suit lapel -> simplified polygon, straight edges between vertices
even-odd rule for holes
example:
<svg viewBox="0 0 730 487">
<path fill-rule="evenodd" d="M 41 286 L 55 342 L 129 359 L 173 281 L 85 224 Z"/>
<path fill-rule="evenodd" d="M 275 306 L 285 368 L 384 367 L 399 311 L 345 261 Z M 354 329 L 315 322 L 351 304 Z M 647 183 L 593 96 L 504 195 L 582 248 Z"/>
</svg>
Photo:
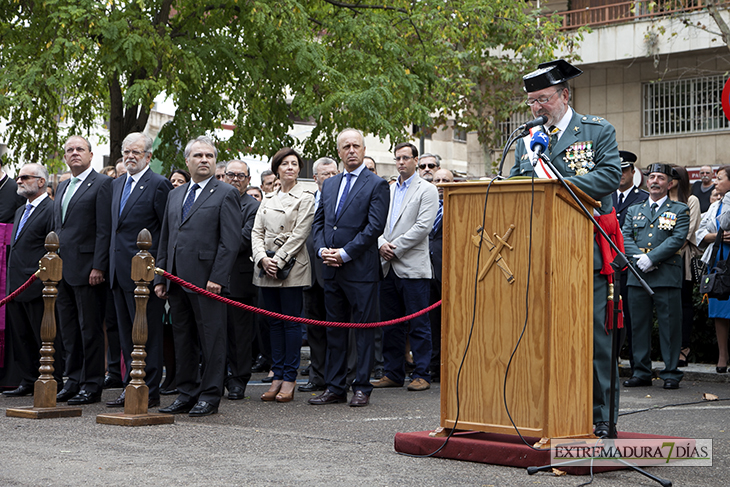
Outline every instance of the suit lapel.
<svg viewBox="0 0 730 487">
<path fill-rule="evenodd" d="M 78 189 L 76 190 L 71 199 L 68 206 L 66 215 L 72 212 L 72 210 L 76 203 L 82 196 L 94 183 L 98 175 L 93 168 L 91 172 L 84 181 L 79 181 L 78 185 L 79 185 Z"/>
<path fill-rule="evenodd" d="M 399 209 L 399 212 L 393 225 L 394 226 L 397 224 L 400 218 L 403 214 L 407 206 L 417 190 L 422 181 L 420 178 L 417 178 L 412 181 L 407 190 Z M 395 186 L 395 184 L 392 185 Z"/>
<path fill-rule="evenodd" d="M 13 241 L 12 245 L 14 246 L 16 242 L 22 235 L 32 224 L 34 220 L 38 218 L 40 214 L 44 212 L 47 205 L 51 202 L 50 198 L 45 198 L 33 211 L 28 218 L 20 232 L 17 236 L 13 234 Z M 25 210 L 25 205 L 21 207 L 24 210 L 18 215 L 20 219 L 16 218 L 19 223 Z"/>
<path fill-rule="evenodd" d="M 122 209 L 122 213 L 120 216 L 120 220 L 127 217 L 133 206 L 147 188 L 151 175 L 150 173 L 151 169 L 148 169 L 135 185 L 129 196 L 124 208 Z M 121 203 L 121 192 L 119 196 L 118 202 Z"/>
<path fill-rule="evenodd" d="M 119 209 L 121 202 L 121 196 L 123 192 L 124 185 L 126 184 L 126 176 L 124 177 L 125 184 L 112 184 L 112 191 L 113 189 L 112 196 L 111 209 L 113 217 L 119 217 Z M 119 219 L 120 218 L 116 218 L 118 222 Z M 113 181 L 116 183 L 117 180 Z M 119 180 L 121 181 L 121 177 Z"/>
<path fill-rule="evenodd" d="M 345 213 L 348 207 L 355 197 L 358 192 L 363 188 L 366 183 L 366 178 L 370 176 L 369 170 L 365 169 L 360 174 L 355 180 L 352 184 L 343 206 L 339 214 L 336 219 L 337 222 L 341 216 Z M 339 190 L 339 184 L 337 188 Z"/>
<path fill-rule="evenodd" d="M 190 218 L 203 203 L 215 192 L 218 187 L 219 183 L 215 178 L 212 178 L 206 185 L 205 187 L 201 189 L 201 194 L 197 198 L 185 219 L 181 223 L 181 225 L 190 219 Z M 180 207 L 180 211 L 182 211 L 182 204 Z"/>
</svg>

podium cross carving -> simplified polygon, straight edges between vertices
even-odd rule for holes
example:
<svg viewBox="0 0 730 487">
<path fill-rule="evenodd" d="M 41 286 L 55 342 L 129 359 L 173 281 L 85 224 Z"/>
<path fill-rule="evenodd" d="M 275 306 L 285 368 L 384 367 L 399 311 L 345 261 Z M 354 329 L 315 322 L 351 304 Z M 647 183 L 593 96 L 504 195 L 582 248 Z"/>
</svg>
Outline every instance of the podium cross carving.
<svg viewBox="0 0 730 487">
<path fill-rule="evenodd" d="M 480 270 L 478 278 L 479 281 L 483 280 L 493 265 L 496 264 L 505 276 L 509 284 L 513 284 L 515 279 L 513 274 L 507 265 L 501 253 L 502 249 L 506 246 L 509 250 L 513 250 L 513 247 L 507 243 L 516 225 L 511 224 L 503 237 L 499 237 L 496 233 L 493 234 L 496 244 L 484 233 L 484 229 L 480 227 L 475 230 L 477 234 L 472 236 L 472 241 L 477 248 L 482 241 L 486 244 L 490 254 L 483 268 Z"/>
</svg>

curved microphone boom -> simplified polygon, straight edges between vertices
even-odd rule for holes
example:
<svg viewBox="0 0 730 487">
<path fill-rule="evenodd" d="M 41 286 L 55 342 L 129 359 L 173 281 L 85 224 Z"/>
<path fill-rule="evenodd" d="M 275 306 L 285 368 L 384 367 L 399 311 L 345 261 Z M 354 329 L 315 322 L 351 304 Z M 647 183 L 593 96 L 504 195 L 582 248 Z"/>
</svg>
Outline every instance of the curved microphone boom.
<svg viewBox="0 0 730 487">
<path fill-rule="evenodd" d="M 546 124 L 548 119 L 547 120 L 547 116 L 543 115 L 539 117 L 526 123 L 520 126 L 519 126 L 517 130 L 528 130 L 534 127 Z"/>
</svg>

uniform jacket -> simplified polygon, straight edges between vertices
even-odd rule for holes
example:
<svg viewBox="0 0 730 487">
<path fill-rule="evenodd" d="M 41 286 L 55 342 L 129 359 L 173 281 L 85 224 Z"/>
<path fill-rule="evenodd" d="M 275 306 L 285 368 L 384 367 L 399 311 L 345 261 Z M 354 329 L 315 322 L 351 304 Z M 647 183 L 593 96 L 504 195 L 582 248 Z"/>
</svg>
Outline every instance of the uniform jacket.
<svg viewBox="0 0 730 487">
<path fill-rule="evenodd" d="M 646 252 L 656 269 L 647 273 L 637 269 L 642 277 L 650 287 L 682 287 L 682 258 L 679 252 L 685 242 L 689 227 L 689 209 L 687 205 L 667 198 L 664 203 L 657 211 L 654 217 L 651 216 L 650 199 L 639 205 L 634 205 L 628 209 L 622 231 L 624 238 L 625 252 L 629 258 Z M 628 286 L 636 286 L 640 285 L 633 273 L 628 273 Z"/>
<path fill-rule="evenodd" d="M 9 255 L 7 269 L 7 289 L 9 293 L 15 290 L 27 281 L 30 276 L 39 269 L 39 260 L 46 254 L 45 245 L 46 236 L 53 230 L 53 200 L 49 197 L 41 201 L 31 214 L 18 235 L 18 226 L 25 211 L 25 206 L 21 206 L 16 210 Z M 18 295 L 15 300 L 21 302 L 27 302 L 42 296 L 43 284 L 41 280 L 37 279 L 30 287 Z"/>
<path fill-rule="evenodd" d="M 612 194 L 612 203 L 616 210 L 618 220 L 621 227 L 623 227 L 626 211 L 631 206 L 643 202 L 649 197 L 649 193 L 647 191 L 637 188 L 634 186 L 620 206 L 618 203 L 618 195 L 615 190 Z"/>
<path fill-rule="evenodd" d="M 241 205 L 242 228 L 241 233 L 241 245 L 232 270 L 230 278 L 230 295 L 234 297 L 244 297 L 257 293 L 253 283 L 253 271 L 251 234 L 256 214 L 260 204 L 256 199 L 246 194 L 240 197 Z"/>
<path fill-rule="evenodd" d="M 58 187 L 54 204 L 54 230 L 59 238 L 59 254 L 63 260 L 63 278 L 71 286 L 89 285 L 89 274 L 93 268 L 108 273 L 111 229 L 111 187 L 112 179 L 96 172 L 92 169 L 84 181 L 80 182 L 67 207 L 66 221 L 62 222 L 61 206 L 66 190 L 70 183 L 70 179 L 62 182 Z"/>
<path fill-rule="evenodd" d="M 335 217 L 339 186 L 345 174 L 341 173 L 324 181 L 319 206 L 314 218 L 313 231 L 316 251 L 322 248 L 343 248 L 352 260 L 339 267 L 325 266 L 320 259 L 317 264 L 322 266 L 324 280 L 335 279 L 338 275 L 347 280 L 355 282 L 377 282 L 382 277 L 377 242 L 384 229 L 389 205 L 389 188 L 387 182 L 370 171 L 364 169 L 352 185 L 339 215 Z"/>
<path fill-rule="evenodd" d="M 172 190 L 172 185 L 167 178 L 155 173 L 151 169 L 147 169 L 134 187 L 120 215 L 120 206 L 123 190 L 127 182 L 128 175 L 115 179 L 112 184 L 111 224 L 109 285 L 113 285 L 115 278 L 123 290 L 133 292 L 136 286 L 131 278 L 131 260 L 138 253 L 137 238 L 140 231 L 145 228 L 149 231 L 152 237 L 152 245 L 149 251 L 153 257 L 157 255 L 162 224 L 169 192 Z"/>
<path fill-rule="evenodd" d="M 314 195 L 304 189 L 302 185 L 296 184 L 287 195 L 279 191 L 266 194 L 258 209 L 251 235 L 251 239 L 254 268 L 253 283 L 261 287 L 290 287 L 311 285 L 311 268 L 305 242 L 311 231 L 314 214 Z M 276 252 L 274 257 L 280 270 L 294 257 L 296 260 L 287 278 L 283 280 L 274 279 L 261 272 L 260 263 L 268 250 Z"/>
<path fill-rule="evenodd" d="M 190 182 L 173 189 L 169 194 L 164 216 L 156 265 L 161 268 L 201 288 L 205 288 L 208 281 L 221 285 L 224 292 L 228 292 L 229 276 L 240 247 L 241 235 L 241 217 L 240 194 L 236 188 L 224 182 L 211 178 L 195 201 L 184 221 L 182 219 L 182 207 Z M 163 283 L 163 278 L 159 276 L 155 278 L 155 284 Z"/>
<path fill-rule="evenodd" d="M 434 185 L 424 180 L 415 174 L 404 196 L 398 215 L 393 215 L 391 209 L 395 196 L 396 184 L 390 185 L 390 205 L 383 235 L 378 239 L 378 248 L 388 242 L 397 246 L 394 250 L 395 258 L 389 261 L 380 258 L 384 277 L 392 269 L 398 277 L 406 279 L 430 279 L 432 275 L 432 270 L 429 254 L 429 233 L 431 232 L 438 208 L 438 190 Z M 390 231 L 391 223 L 394 228 Z"/>
</svg>

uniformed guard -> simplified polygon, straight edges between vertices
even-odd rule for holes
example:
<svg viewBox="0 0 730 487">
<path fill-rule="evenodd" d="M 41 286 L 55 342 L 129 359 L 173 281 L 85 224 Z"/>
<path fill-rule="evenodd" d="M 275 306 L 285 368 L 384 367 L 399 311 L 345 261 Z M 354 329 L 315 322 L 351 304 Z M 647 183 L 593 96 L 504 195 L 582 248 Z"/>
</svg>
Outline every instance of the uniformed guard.
<svg viewBox="0 0 730 487">
<path fill-rule="evenodd" d="M 546 152 L 555 167 L 565 178 L 593 198 L 601 202 L 597 217 L 612 218 L 616 225 L 611 196 L 618 188 L 621 175 L 620 161 L 614 127 L 602 117 L 578 114 L 569 105 L 571 92 L 568 82 L 583 72 L 562 59 L 538 65 L 539 69 L 522 77 L 528 97 L 526 103 L 531 109 L 534 117 L 546 116 L 550 143 Z M 611 366 L 618 368 L 611 361 L 612 340 L 606 330 L 608 287 L 607 275 L 612 273 L 599 248 L 598 244 L 594 242 L 593 311 L 594 348 L 593 367 L 593 421 L 595 425 L 594 433 L 601 438 L 609 435 L 609 407 Z M 530 136 L 521 141 L 517 141 L 514 163 L 509 176 L 529 176 L 555 178 L 554 174 L 539 165 L 532 167 L 533 154 L 529 147 Z M 614 382 L 615 398 L 614 409 L 618 418 L 618 379 Z"/>
<path fill-rule="evenodd" d="M 634 368 L 632 377 L 624 382 L 625 387 L 652 386 L 651 354 L 652 310 L 656 309 L 659 327 L 660 348 L 665 367 L 658 375 L 664 380 L 664 389 L 677 389 L 684 373 L 677 369 L 682 339 L 682 311 L 681 306 L 682 270 L 683 262 L 680 251 L 689 230 L 689 209 L 686 204 L 668 199 L 668 191 L 674 176 L 674 169 L 666 164 L 651 164 L 647 170 L 649 197 L 644 203 L 632 206 L 627 210 L 626 219 L 622 228 L 627 256 L 634 257 L 641 276 L 656 294 L 649 296 L 632 273 L 627 279 L 630 289 L 628 306 L 632 317 L 632 332 Z"/>
</svg>

